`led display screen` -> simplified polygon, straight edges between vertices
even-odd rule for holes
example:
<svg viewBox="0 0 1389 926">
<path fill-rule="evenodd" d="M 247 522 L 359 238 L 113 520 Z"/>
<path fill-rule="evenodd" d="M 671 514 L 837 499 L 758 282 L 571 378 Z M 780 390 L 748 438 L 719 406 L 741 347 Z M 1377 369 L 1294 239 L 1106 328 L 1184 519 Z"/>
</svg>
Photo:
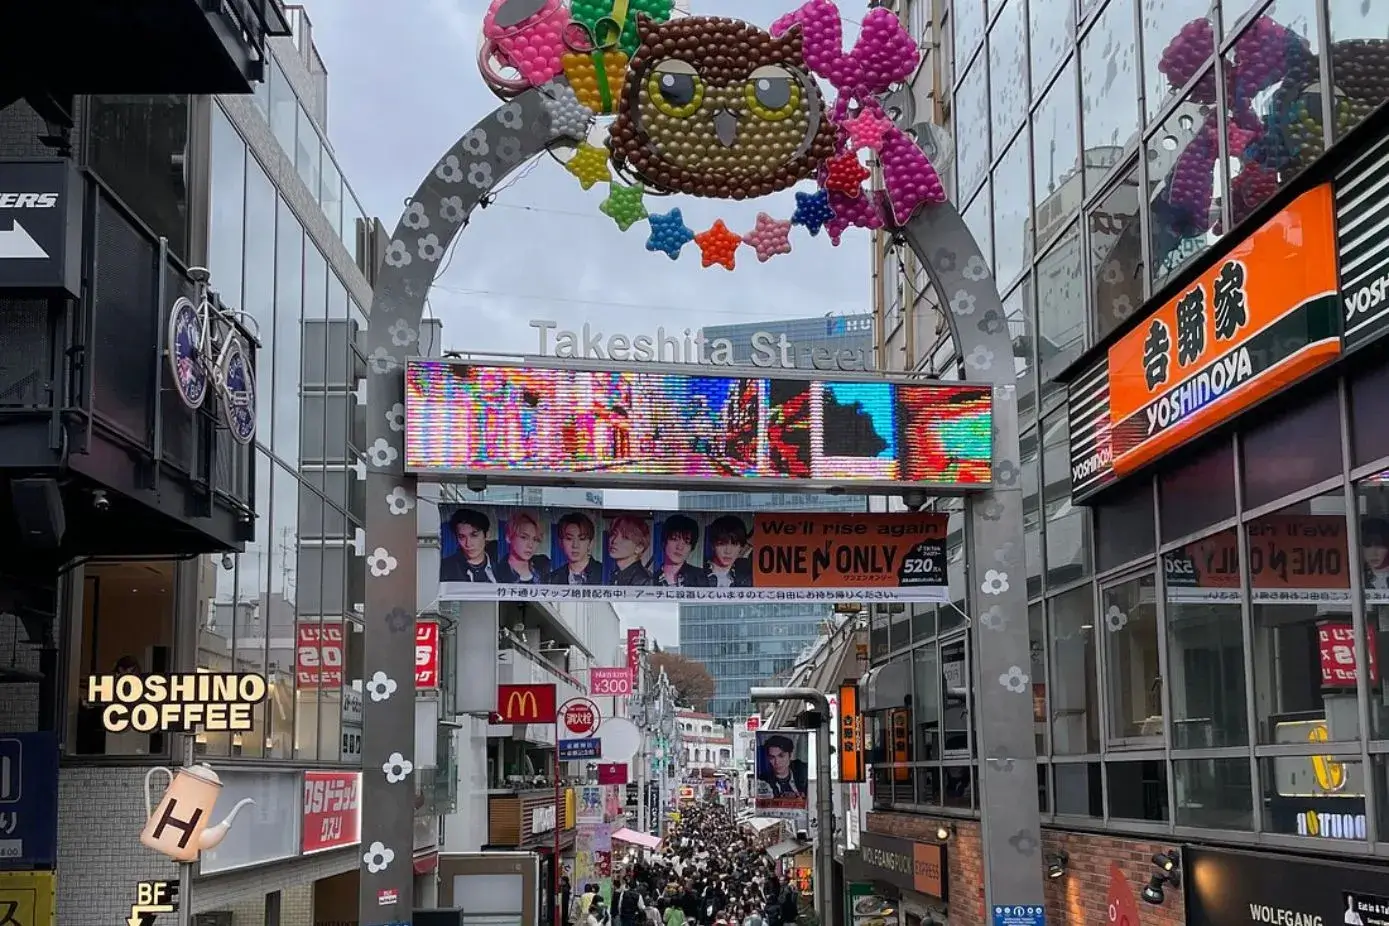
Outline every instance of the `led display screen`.
<svg viewBox="0 0 1389 926">
<path fill-rule="evenodd" d="M 720 481 L 748 489 L 761 481 L 859 489 L 927 487 L 957 491 L 987 486 L 992 478 L 992 392 L 986 385 L 800 379 L 785 377 L 691 375 L 665 371 L 466 363 L 454 360 L 414 360 L 408 364 L 406 382 L 406 468 L 419 474 L 483 475 L 500 484 L 509 481 L 617 484 L 704 485 Z"/>
</svg>

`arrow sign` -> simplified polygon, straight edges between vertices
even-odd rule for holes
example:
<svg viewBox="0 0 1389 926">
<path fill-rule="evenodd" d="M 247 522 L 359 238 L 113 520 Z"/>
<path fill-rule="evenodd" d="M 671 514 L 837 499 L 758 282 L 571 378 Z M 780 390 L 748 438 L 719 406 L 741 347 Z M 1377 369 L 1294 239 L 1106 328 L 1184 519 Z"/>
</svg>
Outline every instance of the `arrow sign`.
<svg viewBox="0 0 1389 926">
<path fill-rule="evenodd" d="M 17 219 L 13 221 L 13 228 L 8 231 L 0 231 L 0 259 L 48 259 L 50 255 L 40 246 Z"/>
</svg>

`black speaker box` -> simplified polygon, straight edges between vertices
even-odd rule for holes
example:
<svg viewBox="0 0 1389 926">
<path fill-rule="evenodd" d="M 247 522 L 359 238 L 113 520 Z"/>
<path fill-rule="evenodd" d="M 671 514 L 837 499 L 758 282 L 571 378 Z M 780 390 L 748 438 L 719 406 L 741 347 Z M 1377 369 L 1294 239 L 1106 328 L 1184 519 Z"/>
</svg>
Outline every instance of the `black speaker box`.
<svg viewBox="0 0 1389 926">
<path fill-rule="evenodd" d="M 63 499 L 57 480 L 49 478 L 24 478 L 12 480 L 10 484 L 12 504 L 24 545 L 31 549 L 55 550 L 61 545 L 66 528 Z"/>
</svg>

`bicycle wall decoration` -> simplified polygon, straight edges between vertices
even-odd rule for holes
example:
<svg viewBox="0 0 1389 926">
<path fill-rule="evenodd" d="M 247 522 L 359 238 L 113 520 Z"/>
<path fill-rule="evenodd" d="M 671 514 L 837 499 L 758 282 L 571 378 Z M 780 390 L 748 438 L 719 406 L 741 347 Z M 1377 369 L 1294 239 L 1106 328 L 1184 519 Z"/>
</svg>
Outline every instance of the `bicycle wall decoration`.
<svg viewBox="0 0 1389 926">
<path fill-rule="evenodd" d="M 166 351 L 177 395 L 191 411 L 202 409 L 210 391 L 216 394 L 221 420 L 237 444 L 246 445 L 253 441 L 256 431 L 256 397 L 254 373 L 242 334 L 254 321 L 248 314 L 227 309 L 218 303 L 209 286 L 210 274 L 205 268 L 189 268 L 189 275 L 195 283 L 195 300 L 180 295 L 171 308 L 168 321 Z"/>
</svg>

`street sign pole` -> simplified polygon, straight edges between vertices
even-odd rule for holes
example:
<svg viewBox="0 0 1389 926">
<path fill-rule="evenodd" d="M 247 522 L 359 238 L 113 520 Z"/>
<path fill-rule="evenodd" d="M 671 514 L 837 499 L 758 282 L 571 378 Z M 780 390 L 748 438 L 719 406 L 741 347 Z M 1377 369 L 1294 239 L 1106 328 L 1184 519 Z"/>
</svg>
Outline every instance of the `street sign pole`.
<svg viewBox="0 0 1389 926">
<path fill-rule="evenodd" d="M 555 813 L 553 847 L 553 881 L 554 909 L 553 926 L 562 926 L 564 913 L 561 892 L 562 866 L 561 861 L 561 829 L 564 819 L 561 803 L 560 770 L 561 766 L 559 755 L 560 731 L 561 722 L 558 714 L 554 723 L 556 748 L 554 766 L 554 801 Z"/>
</svg>

